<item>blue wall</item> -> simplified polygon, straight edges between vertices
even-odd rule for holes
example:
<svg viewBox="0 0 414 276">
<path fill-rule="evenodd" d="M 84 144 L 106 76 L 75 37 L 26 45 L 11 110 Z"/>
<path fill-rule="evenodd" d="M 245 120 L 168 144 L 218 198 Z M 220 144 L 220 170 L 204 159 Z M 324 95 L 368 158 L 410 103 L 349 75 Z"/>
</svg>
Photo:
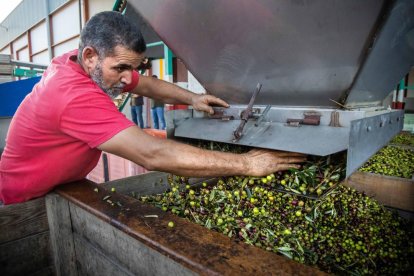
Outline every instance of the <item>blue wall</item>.
<svg viewBox="0 0 414 276">
<path fill-rule="evenodd" d="M 28 93 L 30 93 L 35 84 L 38 83 L 41 77 L 34 77 L 28 79 L 3 83 L 0 84 L 0 117 L 4 117 L 13 116 L 17 108 Z"/>
</svg>

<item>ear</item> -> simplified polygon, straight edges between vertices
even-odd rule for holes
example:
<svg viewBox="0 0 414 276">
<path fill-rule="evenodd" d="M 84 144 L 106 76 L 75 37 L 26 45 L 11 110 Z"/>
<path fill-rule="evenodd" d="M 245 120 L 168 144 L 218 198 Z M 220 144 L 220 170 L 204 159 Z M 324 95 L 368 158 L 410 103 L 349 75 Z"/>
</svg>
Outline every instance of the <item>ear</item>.
<svg viewBox="0 0 414 276">
<path fill-rule="evenodd" d="M 90 74 L 90 73 L 95 67 L 98 63 L 99 59 L 99 56 L 95 49 L 92 47 L 88 46 L 84 48 L 82 52 L 82 60 L 83 66 L 87 73 Z"/>
</svg>

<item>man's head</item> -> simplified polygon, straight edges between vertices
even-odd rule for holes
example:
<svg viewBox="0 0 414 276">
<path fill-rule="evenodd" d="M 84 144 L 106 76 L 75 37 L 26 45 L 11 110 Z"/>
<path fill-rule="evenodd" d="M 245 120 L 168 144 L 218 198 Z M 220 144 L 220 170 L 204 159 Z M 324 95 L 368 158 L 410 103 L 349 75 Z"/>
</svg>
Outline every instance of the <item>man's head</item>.
<svg viewBox="0 0 414 276">
<path fill-rule="evenodd" d="M 122 92 L 124 87 L 132 81 L 132 70 L 137 68 L 144 57 L 143 53 L 146 49 L 146 45 L 140 30 L 124 16 L 117 12 L 102 12 L 93 16 L 86 24 L 81 33 L 78 56 L 78 61 L 84 69 L 98 85 L 102 89 L 110 96 L 114 98 Z"/>
</svg>

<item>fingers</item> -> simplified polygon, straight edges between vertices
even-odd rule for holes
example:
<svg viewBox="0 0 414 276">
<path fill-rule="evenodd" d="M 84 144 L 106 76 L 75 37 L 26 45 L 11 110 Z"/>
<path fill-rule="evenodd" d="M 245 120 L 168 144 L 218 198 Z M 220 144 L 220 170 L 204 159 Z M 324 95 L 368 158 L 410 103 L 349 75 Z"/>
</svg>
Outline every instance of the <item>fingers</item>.
<svg viewBox="0 0 414 276">
<path fill-rule="evenodd" d="M 193 105 L 194 109 L 198 111 L 202 111 L 212 115 L 213 113 L 214 115 L 214 109 L 210 106 L 206 104 L 200 103 Z"/>
<path fill-rule="evenodd" d="M 252 170 L 248 172 L 255 176 L 260 176 L 267 175 L 276 171 L 281 171 L 291 169 L 298 169 L 301 167 L 300 163 L 306 162 L 306 155 L 299 153 L 286 152 L 261 149 L 254 149 L 245 154 L 247 158 L 250 162 Z"/>
<path fill-rule="evenodd" d="M 306 154 L 300 153 L 291 152 L 283 151 L 279 151 L 264 149 L 253 149 L 248 152 L 248 153 L 253 156 L 256 156 L 266 154 L 270 154 L 274 155 L 278 157 L 285 158 L 285 157 L 294 158 L 298 157 L 299 159 L 296 160 L 306 160 Z M 297 159 L 293 159 L 291 160 L 295 160 Z M 299 161 L 302 162 L 304 161 Z"/>
<path fill-rule="evenodd" d="M 278 164 L 276 172 L 277 171 L 283 171 L 294 168 L 295 169 L 299 169 L 300 167 L 300 165 L 294 164 Z"/>
<path fill-rule="evenodd" d="M 306 161 L 306 157 L 286 157 L 281 160 L 281 163 L 302 163 Z"/>
<path fill-rule="evenodd" d="M 283 151 L 278 151 L 278 156 L 283 157 L 305 157 L 306 155 L 302 153 L 291 152 Z"/>
<path fill-rule="evenodd" d="M 216 106 L 229 107 L 229 104 L 228 104 L 224 101 L 223 100 L 211 95 L 200 95 L 194 99 L 193 104 L 192 104 L 195 109 L 199 111 L 203 111 L 208 113 L 212 115 L 213 113 L 214 115 L 214 110 L 211 106 Z"/>
<path fill-rule="evenodd" d="M 207 104 L 210 105 L 226 107 L 229 107 L 229 104 L 223 100 L 214 96 L 210 95 L 206 95 Z"/>
</svg>

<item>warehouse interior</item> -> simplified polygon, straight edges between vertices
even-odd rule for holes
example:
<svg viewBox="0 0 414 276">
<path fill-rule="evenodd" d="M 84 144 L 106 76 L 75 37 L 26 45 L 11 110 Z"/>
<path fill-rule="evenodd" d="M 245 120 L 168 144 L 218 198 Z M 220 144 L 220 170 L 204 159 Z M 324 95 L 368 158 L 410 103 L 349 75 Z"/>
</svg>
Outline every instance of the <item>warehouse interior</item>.
<svg viewBox="0 0 414 276">
<path fill-rule="evenodd" d="M 308 159 L 297 169 L 280 170 L 263 176 L 235 175 L 212 177 L 188 177 L 150 169 L 116 154 L 102 151 L 96 166 L 81 180 L 56 186 L 53 191 L 26 202 L 0 206 L 0 270 L 7 275 L 172 275 L 238 274 L 243 275 L 409 275 L 413 273 L 414 241 L 414 2 L 409 0 L 325 1 L 169 0 L 23 0 L 0 24 L 0 155 L 6 149 L 8 132 L 16 112 L 24 99 L 40 81 L 52 60 L 78 47 L 81 31 L 94 15 L 104 11 L 118 11 L 141 30 L 146 44 L 145 58 L 136 71 L 143 76 L 153 76 L 199 95 L 213 95 L 229 103 L 229 107 L 213 106 L 214 114 L 205 114 L 186 104 L 165 104 L 163 111 L 166 123 L 165 130 L 154 126 L 151 97 L 143 98 L 143 131 L 157 139 L 169 139 L 206 150 L 242 154 L 257 149 L 303 154 Z M 112 100 L 119 112 L 132 121 L 132 93 L 123 93 Z"/>
</svg>

